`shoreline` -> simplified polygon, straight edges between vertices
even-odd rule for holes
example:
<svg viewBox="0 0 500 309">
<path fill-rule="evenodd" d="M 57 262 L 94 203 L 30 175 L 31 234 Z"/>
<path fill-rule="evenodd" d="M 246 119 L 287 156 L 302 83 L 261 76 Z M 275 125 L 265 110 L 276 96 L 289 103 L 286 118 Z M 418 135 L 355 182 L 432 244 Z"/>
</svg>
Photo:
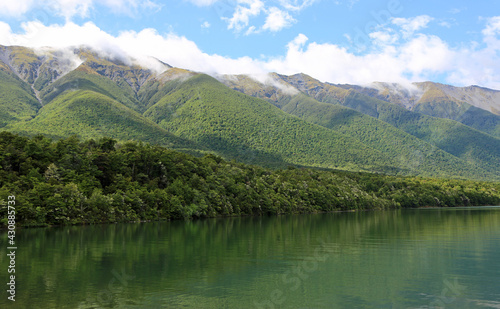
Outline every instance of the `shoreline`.
<svg viewBox="0 0 500 309">
<path fill-rule="evenodd" d="M 169 219 L 151 220 L 127 221 L 92 223 L 61 224 L 57 225 L 56 224 L 48 225 L 24 225 L 16 226 L 16 229 L 50 228 L 67 227 L 108 225 L 117 224 L 139 224 L 143 223 L 164 222 L 196 221 L 211 219 L 222 219 L 245 218 L 253 218 L 295 215 L 313 215 L 341 213 L 369 212 L 374 211 L 410 210 L 442 209 L 470 209 L 483 207 L 496 208 L 500 208 L 500 205 L 476 205 L 472 206 L 444 206 L 440 207 L 432 206 L 424 206 L 412 208 L 398 208 L 376 209 L 377 208 L 369 209 L 359 209 L 341 210 L 321 212 L 295 213 L 263 214 L 265 215 L 241 215 L 225 216 L 203 217 L 184 219 L 175 219 L 167 218 Z M 0 227 L 1 232 L 9 230 L 6 227 Z"/>
</svg>

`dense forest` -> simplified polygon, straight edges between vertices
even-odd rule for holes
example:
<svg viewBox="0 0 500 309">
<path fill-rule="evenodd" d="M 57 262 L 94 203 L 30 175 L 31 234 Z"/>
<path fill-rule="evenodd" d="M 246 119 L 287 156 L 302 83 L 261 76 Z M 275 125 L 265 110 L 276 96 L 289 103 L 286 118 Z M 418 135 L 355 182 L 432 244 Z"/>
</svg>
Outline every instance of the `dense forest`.
<svg viewBox="0 0 500 309">
<path fill-rule="evenodd" d="M 299 168 L 292 166 L 286 169 L 275 170 L 228 161 L 210 154 L 199 157 L 140 142 L 129 142 L 121 143 L 109 138 L 83 141 L 74 136 L 56 141 L 40 135 L 30 138 L 6 132 L 0 132 L 0 193 L 2 226 L 7 224 L 7 198 L 13 194 L 16 198 L 17 224 L 25 226 L 37 226 L 199 218 L 203 217 L 305 213 L 369 209 L 382 209 L 406 207 L 439 206 L 443 207 L 500 204 L 500 183 L 457 180 L 389 176 L 378 174 Z"/>
</svg>

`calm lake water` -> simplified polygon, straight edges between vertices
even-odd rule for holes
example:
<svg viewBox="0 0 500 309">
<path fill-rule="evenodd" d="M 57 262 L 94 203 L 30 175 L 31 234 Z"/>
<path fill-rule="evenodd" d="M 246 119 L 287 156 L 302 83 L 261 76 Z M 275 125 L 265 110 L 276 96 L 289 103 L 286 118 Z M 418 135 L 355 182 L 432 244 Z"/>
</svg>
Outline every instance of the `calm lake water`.
<svg viewBox="0 0 500 309">
<path fill-rule="evenodd" d="M 7 300 L 7 234 L 0 232 L 0 272 L 4 288 L 0 301 L 0 308 L 500 308 L 500 207 L 403 210 L 253 218 L 238 218 L 154 223 L 27 229 L 18 229 L 16 266 L 17 292 L 15 304 Z"/>
</svg>

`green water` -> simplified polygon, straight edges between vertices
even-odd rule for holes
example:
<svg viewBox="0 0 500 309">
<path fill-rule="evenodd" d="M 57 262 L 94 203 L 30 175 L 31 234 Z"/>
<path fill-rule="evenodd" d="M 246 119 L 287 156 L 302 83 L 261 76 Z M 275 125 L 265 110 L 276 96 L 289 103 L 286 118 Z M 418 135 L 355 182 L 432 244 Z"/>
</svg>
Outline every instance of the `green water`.
<svg viewBox="0 0 500 309">
<path fill-rule="evenodd" d="M 0 308 L 437 308 L 500 308 L 500 207 L 475 208 L 431 209 L 363 212 L 257 218 L 240 218 L 154 223 L 27 229 L 17 229 L 16 276 L 16 303 L 7 300 L 7 234 L 0 232 L 0 274 L 4 289 L 0 302 Z"/>
</svg>

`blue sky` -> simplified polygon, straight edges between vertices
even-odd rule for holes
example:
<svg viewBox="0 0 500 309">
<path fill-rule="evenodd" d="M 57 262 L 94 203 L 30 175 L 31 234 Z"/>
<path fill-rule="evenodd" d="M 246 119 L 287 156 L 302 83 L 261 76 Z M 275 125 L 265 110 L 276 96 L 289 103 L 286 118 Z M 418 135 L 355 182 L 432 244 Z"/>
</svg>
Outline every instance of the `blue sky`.
<svg viewBox="0 0 500 309">
<path fill-rule="evenodd" d="M 305 73 L 327 82 L 365 84 L 375 81 L 408 83 L 415 81 L 431 80 L 460 86 L 473 84 L 500 89 L 500 11 L 491 7 L 499 1 L 436 1 L 418 0 L 197 0 L 162 1 L 156 0 L 17 0 L 0 2 L 0 44 L 37 47 L 50 46 L 62 48 L 78 45 L 89 45 L 106 54 L 141 59 L 149 55 L 178 67 L 215 74 L 261 74 L 272 71 L 284 74 Z"/>
</svg>

